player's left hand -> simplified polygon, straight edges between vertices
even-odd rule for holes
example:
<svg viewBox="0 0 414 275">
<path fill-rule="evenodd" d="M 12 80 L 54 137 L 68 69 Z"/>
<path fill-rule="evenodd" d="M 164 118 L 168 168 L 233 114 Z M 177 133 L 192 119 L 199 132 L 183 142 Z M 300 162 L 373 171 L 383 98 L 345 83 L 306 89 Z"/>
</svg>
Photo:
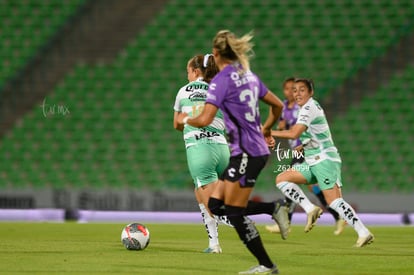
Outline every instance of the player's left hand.
<svg viewBox="0 0 414 275">
<path fill-rule="evenodd" d="M 265 135 L 265 140 L 269 148 L 273 149 L 275 146 L 275 138 L 274 140 L 273 136 L 268 136 L 266 137 Z"/>
<path fill-rule="evenodd" d="M 271 129 L 265 128 L 264 129 L 263 125 L 261 125 L 261 129 L 262 133 L 265 137 L 266 138 L 270 136 L 271 136 Z"/>
</svg>

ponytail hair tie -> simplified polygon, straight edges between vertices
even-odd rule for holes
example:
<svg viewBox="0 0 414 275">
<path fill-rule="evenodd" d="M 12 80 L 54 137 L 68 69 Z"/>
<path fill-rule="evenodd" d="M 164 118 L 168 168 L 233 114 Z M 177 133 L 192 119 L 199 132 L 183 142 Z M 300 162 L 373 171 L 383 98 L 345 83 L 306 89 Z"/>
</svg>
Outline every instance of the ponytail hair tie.
<svg viewBox="0 0 414 275">
<path fill-rule="evenodd" d="M 203 67 L 206 68 L 208 64 L 208 60 L 211 55 L 212 57 L 212 54 L 208 54 L 204 55 L 203 63 Z"/>
</svg>

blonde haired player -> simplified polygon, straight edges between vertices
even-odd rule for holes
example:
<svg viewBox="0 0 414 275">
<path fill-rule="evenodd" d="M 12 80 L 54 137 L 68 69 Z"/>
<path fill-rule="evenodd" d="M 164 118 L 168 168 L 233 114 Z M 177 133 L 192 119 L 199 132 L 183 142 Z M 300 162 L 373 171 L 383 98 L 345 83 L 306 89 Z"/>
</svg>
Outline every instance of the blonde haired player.
<svg viewBox="0 0 414 275">
<path fill-rule="evenodd" d="M 200 128 L 210 124 L 214 119 L 219 109 L 223 112 L 226 128 L 229 138 L 231 153 L 229 164 L 220 178 L 220 182 L 213 192 L 208 204 L 210 211 L 218 216 L 222 209 L 234 227 L 240 239 L 257 260 L 258 265 L 238 274 L 278 274 L 278 269 L 272 261 L 264 248 L 259 232 L 252 221 L 248 218 L 249 198 L 254 188 L 258 176 L 265 165 L 270 153 L 265 137 L 271 140 L 271 128 L 276 122 L 281 112 L 283 104 L 250 69 L 249 58 L 253 45 L 250 41 L 253 37 L 250 33 L 239 37 L 227 30 L 222 30 L 217 33 L 213 40 L 213 53 L 215 61 L 220 70 L 210 84 L 205 105 L 200 115 L 196 117 L 192 117 L 185 114 L 180 115 L 179 122 Z M 272 215 L 282 231 L 282 236 L 286 238 L 289 226 L 287 208 L 271 203 L 257 203 L 254 207 Z M 259 111 L 259 100 L 263 101 L 270 106 L 270 112 L 262 128 Z"/>
</svg>

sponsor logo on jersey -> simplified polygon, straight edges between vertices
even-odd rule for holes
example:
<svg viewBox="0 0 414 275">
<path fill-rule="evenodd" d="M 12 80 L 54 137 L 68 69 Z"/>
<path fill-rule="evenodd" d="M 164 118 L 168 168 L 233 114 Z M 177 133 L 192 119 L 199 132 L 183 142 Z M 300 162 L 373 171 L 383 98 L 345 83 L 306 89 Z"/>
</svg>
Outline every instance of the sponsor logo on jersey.
<svg viewBox="0 0 414 275">
<path fill-rule="evenodd" d="M 201 129 L 202 132 L 199 134 L 195 134 L 196 141 L 197 140 L 199 140 L 205 138 L 210 138 L 220 136 L 220 134 L 216 132 L 208 131 L 204 129 Z"/>
<path fill-rule="evenodd" d="M 307 121 L 309 118 L 309 116 L 307 115 L 301 115 L 299 119 L 297 120 L 303 122 L 307 122 Z"/>
<path fill-rule="evenodd" d="M 189 100 L 194 101 L 205 101 L 206 97 L 207 97 L 205 93 L 199 92 L 195 92 L 188 96 Z"/>
<path fill-rule="evenodd" d="M 217 98 L 214 94 L 208 93 L 207 95 L 207 99 L 209 99 L 213 101 L 216 101 L 217 99 Z"/>
<path fill-rule="evenodd" d="M 257 78 L 249 71 L 248 71 L 241 76 L 240 74 L 236 72 L 232 72 L 230 76 L 237 88 L 238 87 L 239 87 L 250 82 L 257 82 Z"/>
<path fill-rule="evenodd" d="M 207 91 L 209 87 L 207 84 L 197 83 L 193 83 L 195 84 L 188 84 L 190 85 L 186 86 L 186 89 L 184 89 L 188 92 L 190 92 L 196 90 L 203 90 Z"/>
</svg>

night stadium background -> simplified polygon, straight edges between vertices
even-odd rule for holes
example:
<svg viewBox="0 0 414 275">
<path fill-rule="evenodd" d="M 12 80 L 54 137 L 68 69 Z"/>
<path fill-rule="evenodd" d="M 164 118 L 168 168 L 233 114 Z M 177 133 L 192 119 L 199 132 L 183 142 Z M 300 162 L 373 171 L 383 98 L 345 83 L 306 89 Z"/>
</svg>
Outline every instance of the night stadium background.
<svg viewBox="0 0 414 275">
<path fill-rule="evenodd" d="M 185 64 L 191 56 L 210 52 L 212 38 L 219 29 L 229 29 L 239 35 L 254 30 L 255 56 L 252 60 L 252 68 L 276 94 L 283 97 L 281 84 L 285 78 L 292 76 L 312 78 L 315 82 L 316 96 L 326 111 L 336 145 L 343 159 L 343 193 L 359 212 L 401 214 L 401 222 L 410 223 L 408 213 L 413 212 L 414 178 L 414 127 L 414 6 L 410 0 L 390 1 L 237 1 L 155 0 L 151 1 L 19 0 L 15 1 L 0 1 L 0 126 L 0 208 L 5 211 L 9 209 L 62 209 L 67 217 L 76 218 L 77 210 L 176 211 L 198 211 L 187 166 L 182 135 L 172 128 L 173 104 L 177 90 L 186 83 Z M 278 163 L 274 155 L 257 181 L 255 199 L 271 200 L 282 196 L 273 184 Z"/>
</svg>

